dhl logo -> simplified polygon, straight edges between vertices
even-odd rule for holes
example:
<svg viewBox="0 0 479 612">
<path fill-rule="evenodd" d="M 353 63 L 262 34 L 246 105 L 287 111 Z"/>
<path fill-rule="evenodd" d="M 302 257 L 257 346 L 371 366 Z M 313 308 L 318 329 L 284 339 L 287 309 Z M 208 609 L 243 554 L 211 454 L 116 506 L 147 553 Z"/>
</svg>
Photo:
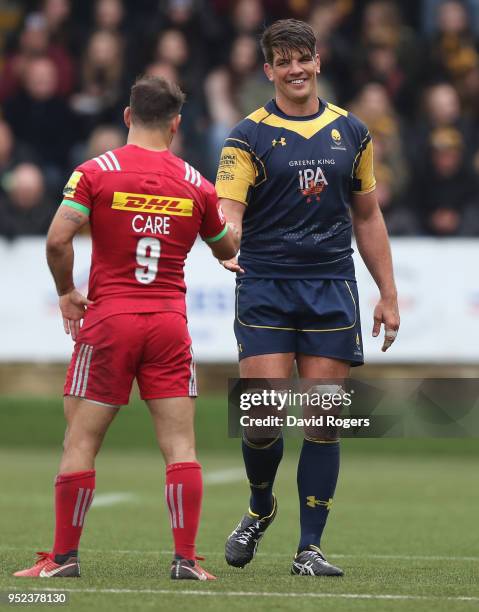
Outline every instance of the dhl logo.
<svg viewBox="0 0 479 612">
<path fill-rule="evenodd" d="M 189 217 L 193 216 L 193 200 L 182 198 L 175 198 L 166 196 L 142 194 L 135 194 L 123 192 L 114 192 L 112 204 L 112 209 L 139 212 L 145 212 L 149 213 L 174 215 L 178 216 Z"/>
</svg>

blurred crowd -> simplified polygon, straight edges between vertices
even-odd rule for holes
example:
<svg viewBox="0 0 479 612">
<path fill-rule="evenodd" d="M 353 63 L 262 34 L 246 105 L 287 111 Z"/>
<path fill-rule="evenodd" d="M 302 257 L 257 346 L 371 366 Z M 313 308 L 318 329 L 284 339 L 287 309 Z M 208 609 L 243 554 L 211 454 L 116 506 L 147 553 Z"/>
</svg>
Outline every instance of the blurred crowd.
<svg viewBox="0 0 479 612">
<path fill-rule="evenodd" d="M 74 166 L 91 157 L 125 143 L 126 131 L 121 118 L 131 84 L 138 74 L 160 75 L 178 81 L 187 95 L 180 131 L 172 148 L 213 181 L 222 143 L 234 124 L 273 96 L 272 87 L 263 74 L 263 62 L 258 43 L 263 28 L 277 18 L 294 17 L 309 21 L 317 33 L 322 72 L 319 78 L 320 97 L 352 111 L 369 125 L 375 144 L 375 169 L 379 200 L 391 235 L 479 236 L 479 0 L 89 0 L 81 3 L 70 0 L 3 0 L 0 4 L 0 237 L 44 234 L 61 198 L 61 190 Z"/>
</svg>

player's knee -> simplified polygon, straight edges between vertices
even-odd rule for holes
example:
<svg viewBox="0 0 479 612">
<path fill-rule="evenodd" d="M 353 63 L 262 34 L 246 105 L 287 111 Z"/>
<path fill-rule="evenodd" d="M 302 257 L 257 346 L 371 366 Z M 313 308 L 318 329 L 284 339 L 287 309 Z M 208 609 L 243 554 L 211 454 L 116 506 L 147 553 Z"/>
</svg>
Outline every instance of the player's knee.
<svg viewBox="0 0 479 612">
<path fill-rule="evenodd" d="M 160 449 L 167 464 L 189 461 L 196 461 L 195 441 L 187 437 L 183 438 L 177 438 L 174 440 L 160 441 Z"/>
<path fill-rule="evenodd" d="M 71 432 L 70 434 L 65 436 L 63 446 L 65 452 L 72 452 L 83 453 L 81 454 L 96 456 L 101 446 L 103 437 L 99 435 L 90 432 L 81 434 Z"/>
<path fill-rule="evenodd" d="M 260 436 L 256 436 L 254 430 L 250 431 L 245 429 L 243 432 L 243 439 L 246 445 L 251 447 L 260 449 L 269 447 L 272 444 L 282 435 L 280 429 L 273 431 L 269 435 L 265 437 Z"/>
</svg>

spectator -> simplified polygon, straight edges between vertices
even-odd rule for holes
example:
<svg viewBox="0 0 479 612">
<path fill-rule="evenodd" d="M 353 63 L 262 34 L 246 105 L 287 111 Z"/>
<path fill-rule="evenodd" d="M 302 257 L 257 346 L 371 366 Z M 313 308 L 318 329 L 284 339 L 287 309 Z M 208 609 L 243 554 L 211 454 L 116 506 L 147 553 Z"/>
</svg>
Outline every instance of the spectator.
<svg viewBox="0 0 479 612">
<path fill-rule="evenodd" d="M 71 105 L 78 117 L 82 119 L 84 132 L 88 134 L 97 124 L 108 122 L 121 122 L 121 100 L 124 40 L 120 34 L 106 30 L 97 30 L 90 37 L 82 61 L 80 91 L 71 98 Z"/>
<path fill-rule="evenodd" d="M 102 124 L 95 128 L 91 133 L 87 141 L 80 144 L 75 148 L 71 157 L 71 166 L 77 166 L 87 160 L 99 156 L 107 151 L 126 145 L 126 131 L 115 125 Z"/>
<path fill-rule="evenodd" d="M 410 138 L 410 149 L 413 155 L 414 165 L 421 164 L 423 159 L 428 155 L 431 133 L 435 128 L 444 127 L 453 127 L 461 133 L 466 157 L 471 157 L 476 147 L 476 131 L 471 120 L 464 116 L 462 112 L 461 103 L 457 90 L 448 82 L 439 82 L 426 89 L 423 96 L 423 110 L 418 119 Z"/>
<path fill-rule="evenodd" d="M 438 27 L 437 18 L 439 8 L 444 1 L 445 0 L 422 0 L 421 4 L 422 14 L 422 28 L 425 33 L 430 36 L 436 32 Z M 468 19 L 475 36 L 479 36 L 479 3 L 475 0 L 463 0 L 468 12 Z"/>
<path fill-rule="evenodd" d="M 258 38 L 264 26 L 264 18 L 265 16 L 262 2 L 259 0 L 238 0 L 234 5 L 232 16 L 232 24 L 234 29 L 237 34 L 246 34 Z"/>
<path fill-rule="evenodd" d="M 69 147 L 75 143 L 75 133 L 70 110 L 65 100 L 56 94 L 58 75 L 54 62 L 47 57 L 40 57 L 29 61 L 24 76 L 22 89 L 15 97 L 8 100 L 4 106 L 5 117 L 19 142 L 30 146 L 41 163 L 49 186 L 54 188 L 62 181 L 68 157 Z"/>
<path fill-rule="evenodd" d="M 6 121 L 0 119 L 0 191 L 2 188 L 1 183 L 4 175 L 10 171 L 12 167 L 23 161 L 31 161 L 35 156 L 28 146 L 22 145 L 17 142 L 9 125 Z"/>
<path fill-rule="evenodd" d="M 125 15 L 124 7 L 122 0 L 96 0 L 94 11 L 94 28 L 100 30 L 106 30 L 118 33 L 121 33 Z"/>
<path fill-rule="evenodd" d="M 0 175 L 3 175 L 4 172 L 9 169 L 12 164 L 12 160 L 14 145 L 14 137 L 9 125 L 4 121 L 0 121 Z"/>
<path fill-rule="evenodd" d="M 44 179 L 38 166 L 28 163 L 22 163 L 14 168 L 5 182 L 5 196 L 0 196 L 0 235 L 10 239 L 22 236 L 43 235 L 47 233 L 52 218 L 55 211 L 50 204 L 46 191 Z"/>
<path fill-rule="evenodd" d="M 369 126 L 374 143 L 374 161 L 378 199 L 385 218 L 388 229 L 392 235 L 412 235 L 418 232 L 418 225 L 415 214 L 406 204 L 405 199 L 410 180 L 408 164 L 405 154 L 400 120 L 391 103 L 384 86 L 377 83 L 370 83 L 363 88 L 351 106 L 351 110 Z"/>
<path fill-rule="evenodd" d="M 167 0 L 160 4 L 160 21 L 157 29 L 173 29 L 180 30 L 186 38 L 193 54 L 208 57 L 208 65 L 212 65 L 217 61 L 216 57 L 223 35 L 223 28 L 216 14 L 211 9 L 210 3 L 203 2 L 199 0 Z"/>
<path fill-rule="evenodd" d="M 437 236 L 469 235 L 473 229 L 470 224 L 474 221 L 476 232 L 478 227 L 478 213 L 479 207 L 477 178 L 467 164 L 464 155 L 464 143 L 461 133 L 454 128 L 442 127 L 434 130 L 431 135 L 429 157 L 424 171 L 419 171 L 417 176 L 414 190 L 416 205 L 420 215 L 423 231 L 428 234 Z M 470 223 L 465 223 L 466 218 Z"/>
<path fill-rule="evenodd" d="M 351 110 L 368 125 L 374 141 L 375 161 L 379 161 L 391 169 L 393 173 L 391 185 L 394 197 L 401 199 L 409 179 L 408 165 L 404 149 L 401 123 L 399 117 L 390 101 L 385 87 L 378 83 L 370 83 L 361 90 L 351 106 Z"/>
<path fill-rule="evenodd" d="M 205 80 L 205 90 L 207 107 L 211 122 L 207 137 L 209 155 L 207 176 L 213 177 L 216 172 L 216 167 L 224 140 L 232 128 L 240 119 L 265 103 L 273 94 L 271 86 L 264 74 L 256 40 L 248 35 L 240 35 L 234 40 L 229 57 L 229 63 L 211 72 Z"/>
<path fill-rule="evenodd" d="M 153 64 L 170 64 L 170 69 L 174 70 L 177 76 L 177 81 L 188 98 L 182 110 L 181 134 L 178 138 L 178 144 L 183 134 L 191 147 L 191 143 L 197 143 L 203 117 L 205 104 L 201 85 L 204 75 L 204 59 L 192 54 L 186 37 L 180 29 L 167 29 L 157 37 L 153 59 Z M 188 161 L 195 164 L 195 160 L 187 154 Z M 200 169 L 204 168 L 200 162 Z"/>
<path fill-rule="evenodd" d="M 159 34 L 157 38 L 153 55 L 153 61 L 159 61 L 171 64 L 175 69 L 180 77 L 180 84 L 183 90 L 190 96 L 198 90 L 198 79 L 203 77 L 202 59 L 191 55 L 189 44 L 184 34 L 179 29 L 168 29 Z"/>
<path fill-rule="evenodd" d="M 396 191 L 396 184 L 394 172 L 390 167 L 381 161 L 375 162 L 376 191 L 379 204 L 384 217 L 389 234 L 393 236 L 407 236 L 418 235 L 420 232 L 420 225 L 416 214 L 410 207 L 406 206 L 402 197 L 405 193 Z"/>
<path fill-rule="evenodd" d="M 361 87 L 372 80 L 382 83 L 386 87 L 389 97 L 399 112 L 408 116 L 413 116 L 416 102 L 416 91 L 413 85 L 418 80 L 421 69 L 421 55 L 418 51 L 414 34 L 411 29 L 404 25 L 399 9 L 396 3 L 389 0 L 375 0 L 367 5 L 364 13 L 361 34 L 361 45 L 356 66 L 356 84 Z"/>
<path fill-rule="evenodd" d="M 56 45 L 60 45 L 71 52 L 75 53 L 78 49 L 78 39 L 79 31 L 73 27 L 71 16 L 71 0 L 43 0 L 41 14 L 45 20 L 47 30 L 49 34 L 50 41 Z"/>
<path fill-rule="evenodd" d="M 464 76 L 479 65 L 479 58 L 473 34 L 470 29 L 470 24 L 466 7 L 460 0 L 445 0 L 439 7 L 437 16 L 438 30 L 430 46 L 430 55 L 429 62 L 434 76 L 445 79 L 457 84 L 462 80 Z"/>
<path fill-rule="evenodd" d="M 0 84 L 0 103 L 4 101 L 18 93 L 24 78 L 30 60 L 42 56 L 47 56 L 54 63 L 58 77 L 56 83 L 56 94 L 66 96 L 72 92 L 74 81 L 74 69 L 72 60 L 64 46 L 53 44 L 50 40 L 47 21 L 44 15 L 40 13 L 32 13 L 26 17 L 23 29 L 20 34 L 18 46 L 6 59 Z"/>
<path fill-rule="evenodd" d="M 324 90 L 319 95 L 332 102 L 336 100 L 342 104 L 353 96 L 354 92 L 352 80 L 350 76 L 350 65 L 352 48 L 339 29 L 343 22 L 344 12 L 342 4 L 337 0 L 328 0 L 313 8 L 308 21 L 315 32 L 318 43 L 317 48 L 324 70 L 319 79 L 320 88 Z"/>
</svg>

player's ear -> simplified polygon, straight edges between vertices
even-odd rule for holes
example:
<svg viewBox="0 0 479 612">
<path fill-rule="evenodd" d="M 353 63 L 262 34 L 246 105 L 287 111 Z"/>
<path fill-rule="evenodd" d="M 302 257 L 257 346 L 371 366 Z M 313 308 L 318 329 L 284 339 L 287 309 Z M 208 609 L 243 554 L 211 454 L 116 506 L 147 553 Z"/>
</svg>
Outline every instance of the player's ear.
<svg viewBox="0 0 479 612">
<path fill-rule="evenodd" d="M 269 81 L 273 82 L 273 71 L 271 66 L 269 63 L 265 63 L 264 66 L 264 71 Z"/>
<path fill-rule="evenodd" d="M 178 130 L 181 122 L 181 114 L 178 114 L 178 115 L 174 117 L 171 123 L 171 131 L 174 135 Z"/>
<path fill-rule="evenodd" d="M 321 74 L 320 73 L 321 64 L 319 54 L 316 54 L 315 57 L 316 65 L 317 63 L 316 72 L 317 74 Z"/>
<path fill-rule="evenodd" d="M 131 110 L 129 106 L 125 108 L 123 118 L 124 116 L 124 122 L 127 128 L 130 129 L 131 123 Z"/>
</svg>

